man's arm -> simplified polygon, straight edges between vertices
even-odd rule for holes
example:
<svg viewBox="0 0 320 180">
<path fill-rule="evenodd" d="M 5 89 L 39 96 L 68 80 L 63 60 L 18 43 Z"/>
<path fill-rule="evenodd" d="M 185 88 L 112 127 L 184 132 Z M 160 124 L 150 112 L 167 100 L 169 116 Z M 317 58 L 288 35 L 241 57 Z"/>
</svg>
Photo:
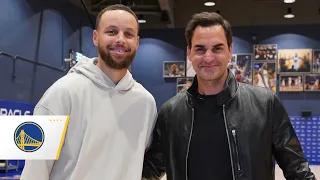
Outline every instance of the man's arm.
<svg viewBox="0 0 320 180">
<path fill-rule="evenodd" d="M 272 126 L 273 124 L 272 140 L 273 154 L 279 166 L 283 170 L 284 176 L 287 180 L 316 180 L 315 175 L 310 171 L 309 164 L 307 160 L 304 156 L 301 146 L 287 113 L 279 98 L 274 94 L 272 104 L 273 105 L 272 112 Z"/>
<path fill-rule="evenodd" d="M 151 143 L 149 147 L 146 150 L 144 158 L 143 170 L 142 175 L 142 179 L 153 180 L 159 180 L 164 175 L 165 171 L 162 143 L 161 137 L 163 132 L 162 129 L 163 112 L 160 111 L 160 112 L 157 118 L 155 127 L 154 128 L 152 135 Z"/>
</svg>

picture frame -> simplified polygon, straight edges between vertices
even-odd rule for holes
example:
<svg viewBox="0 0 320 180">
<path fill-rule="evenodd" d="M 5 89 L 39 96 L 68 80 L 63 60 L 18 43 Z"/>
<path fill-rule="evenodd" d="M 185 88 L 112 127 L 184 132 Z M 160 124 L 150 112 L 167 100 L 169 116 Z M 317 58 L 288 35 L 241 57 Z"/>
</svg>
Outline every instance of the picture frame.
<svg viewBox="0 0 320 180">
<path fill-rule="evenodd" d="M 232 70 L 232 71 L 234 74 L 237 81 L 240 82 L 250 84 L 252 84 L 252 74 L 253 70 L 252 65 L 252 54 L 250 53 L 243 53 L 239 54 L 236 54 L 236 60 L 235 66 Z"/>
<path fill-rule="evenodd" d="M 185 61 L 164 61 L 163 64 L 163 77 L 166 78 L 170 78 L 185 77 Z"/>
<path fill-rule="evenodd" d="M 265 61 L 272 62 L 277 60 L 277 44 L 255 44 L 253 47 L 254 57 L 253 55 L 253 60 L 256 61 Z"/>
<path fill-rule="evenodd" d="M 320 91 L 320 74 L 309 74 L 305 75 L 304 87 L 304 91 L 318 91 L 316 92 Z"/>
<path fill-rule="evenodd" d="M 253 67 L 253 85 L 256 86 L 267 88 L 273 90 L 275 93 L 277 90 L 277 78 L 276 63 L 274 62 L 254 62 Z"/>
<path fill-rule="evenodd" d="M 176 91 L 177 89 L 177 94 L 180 93 L 181 93 L 187 90 L 192 85 L 194 78 L 190 77 L 187 77 L 183 78 L 177 78 L 177 86 Z"/>
<path fill-rule="evenodd" d="M 236 62 L 237 56 L 237 54 L 232 54 L 232 58 L 229 60 L 228 65 L 228 69 L 235 75 L 237 68 Z"/>
<path fill-rule="evenodd" d="M 304 76 L 302 74 L 290 75 L 286 74 L 288 75 L 280 75 L 279 78 L 279 92 L 300 92 L 304 91 Z"/>
<path fill-rule="evenodd" d="M 313 56 L 312 69 L 312 73 L 315 73 L 320 74 L 320 49 L 313 49 Z"/>
<path fill-rule="evenodd" d="M 312 65 L 312 57 L 313 53 L 312 49 L 279 49 L 278 52 L 278 71 L 280 74 L 283 73 L 287 73 L 291 74 L 296 73 L 302 73 L 306 74 L 311 73 Z"/>
</svg>

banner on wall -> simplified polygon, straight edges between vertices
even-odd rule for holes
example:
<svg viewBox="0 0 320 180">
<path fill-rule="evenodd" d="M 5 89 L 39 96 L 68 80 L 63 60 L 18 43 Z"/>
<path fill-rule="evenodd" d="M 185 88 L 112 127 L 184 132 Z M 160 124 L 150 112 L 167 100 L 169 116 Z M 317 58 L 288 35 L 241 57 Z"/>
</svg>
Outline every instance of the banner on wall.
<svg viewBox="0 0 320 180">
<path fill-rule="evenodd" d="M 3 100 L 0 99 L 0 116 L 10 116 L 27 115 L 32 115 L 35 105 L 27 103 L 11 101 Z"/>
</svg>

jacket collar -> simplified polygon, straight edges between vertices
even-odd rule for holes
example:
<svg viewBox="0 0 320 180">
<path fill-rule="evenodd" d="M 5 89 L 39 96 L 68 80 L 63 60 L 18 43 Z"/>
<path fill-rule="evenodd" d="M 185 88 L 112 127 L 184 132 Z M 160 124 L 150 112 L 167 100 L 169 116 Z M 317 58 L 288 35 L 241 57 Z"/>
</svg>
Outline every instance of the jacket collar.
<svg viewBox="0 0 320 180">
<path fill-rule="evenodd" d="M 223 105 L 230 101 L 235 94 L 237 90 L 238 86 L 239 83 L 236 81 L 235 77 L 232 72 L 228 69 L 228 76 L 226 82 L 226 84 L 223 90 L 217 94 L 217 101 L 218 105 Z M 198 97 L 197 96 L 198 86 L 197 75 L 195 75 L 193 82 L 191 86 L 187 91 L 187 103 L 193 107 L 195 106 L 195 102 L 194 98 Z"/>
</svg>

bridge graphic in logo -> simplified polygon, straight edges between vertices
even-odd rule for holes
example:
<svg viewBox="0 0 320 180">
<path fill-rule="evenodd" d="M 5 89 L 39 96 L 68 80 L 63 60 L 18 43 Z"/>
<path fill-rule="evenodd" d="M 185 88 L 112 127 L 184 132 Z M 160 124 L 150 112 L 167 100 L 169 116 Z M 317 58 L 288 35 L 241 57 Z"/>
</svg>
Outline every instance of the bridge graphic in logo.
<svg viewBox="0 0 320 180">
<path fill-rule="evenodd" d="M 42 145 L 44 141 L 44 134 L 43 130 L 37 123 L 31 122 L 24 122 L 17 127 L 14 134 L 14 141 L 18 148 L 23 151 L 26 152 L 33 152 L 38 150 Z"/>
</svg>

